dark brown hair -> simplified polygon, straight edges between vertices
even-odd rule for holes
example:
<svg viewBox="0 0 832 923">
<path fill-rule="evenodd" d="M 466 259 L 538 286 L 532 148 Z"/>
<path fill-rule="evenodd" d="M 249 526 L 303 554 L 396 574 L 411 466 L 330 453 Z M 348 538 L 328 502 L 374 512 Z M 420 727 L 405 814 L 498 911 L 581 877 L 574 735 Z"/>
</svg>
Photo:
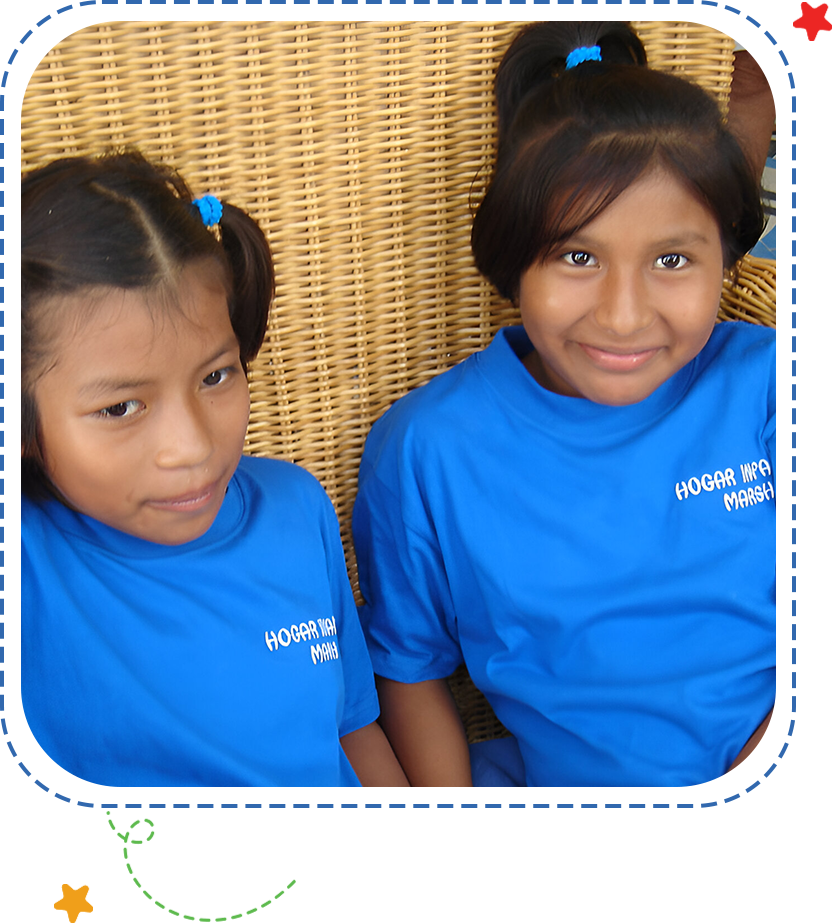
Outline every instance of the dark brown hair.
<svg viewBox="0 0 832 923">
<path fill-rule="evenodd" d="M 760 237 L 764 224 L 759 186 L 741 148 L 723 122 L 717 102 L 707 91 L 681 78 L 650 69 L 641 42 L 625 22 L 539 22 L 524 28 L 515 38 L 499 65 L 495 82 L 498 116 L 498 142 L 495 172 L 473 222 L 472 245 L 476 265 L 504 297 L 515 301 L 522 274 L 596 217 L 632 183 L 651 168 L 659 167 L 680 180 L 712 212 L 720 229 L 725 267 L 732 267 Z M 573 49 L 598 45 L 602 61 L 589 60 L 567 69 L 566 58 Z"/>
<path fill-rule="evenodd" d="M 30 494 L 42 494 L 46 485 L 33 386 L 48 362 L 51 342 L 47 332 L 59 327 L 53 313 L 67 304 L 65 298 L 99 289 L 152 289 L 175 283 L 184 269 L 198 260 L 213 261 L 227 291 L 230 320 L 238 341 L 243 367 L 257 354 L 265 334 L 274 287 L 273 262 L 268 242 L 256 222 L 240 209 L 223 200 L 219 237 L 205 227 L 187 183 L 172 167 L 148 161 L 137 150 L 96 156 L 58 159 L 23 176 L 21 201 L 22 293 L 22 402 L 23 490 Z"/>
</svg>

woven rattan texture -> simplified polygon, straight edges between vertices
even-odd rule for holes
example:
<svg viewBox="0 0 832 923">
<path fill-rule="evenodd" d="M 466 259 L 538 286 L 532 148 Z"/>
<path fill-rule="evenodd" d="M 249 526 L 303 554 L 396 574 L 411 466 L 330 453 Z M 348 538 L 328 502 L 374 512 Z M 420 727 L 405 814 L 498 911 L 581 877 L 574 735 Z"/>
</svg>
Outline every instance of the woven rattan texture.
<svg viewBox="0 0 832 923">
<path fill-rule="evenodd" d="M 482 193 L 492 155 L 494 123 L 491 88 L 495 68 L 518 23 L 149 23 L 101 24 L 66 38 L 47 55 L 32 77 L 22 111 L 22 157 L 24 170 L 56 157 L 133 145 L 180 168 L 197 194 L 212 193 L 246 208 L 258 219 L 269 237 L 277 268 L 277 291 L 266 341 L 251 369 L 252 412 L 246 451 L 293 460 L 321 479 L 339 512 L 352 585 L 358 593 L 349 522 L 363 442 L 372 422 L 397 398 L 489 343 L 498 328 L 519 318 L 475 271 L 468 248 L 472 207 Z M 730 88 L 733 40 L 698 24 L 635 22 L 653 65 L 694 79 L 716 94 L 725 110 Z M 724 291 L 723 315 L 774 324 L 774 265 L 755 262 L 744 267 L 737 289 Z M 454 683 L 472 740 L 496 734 L 493 717 L 467 681 Z"/>
</svg>

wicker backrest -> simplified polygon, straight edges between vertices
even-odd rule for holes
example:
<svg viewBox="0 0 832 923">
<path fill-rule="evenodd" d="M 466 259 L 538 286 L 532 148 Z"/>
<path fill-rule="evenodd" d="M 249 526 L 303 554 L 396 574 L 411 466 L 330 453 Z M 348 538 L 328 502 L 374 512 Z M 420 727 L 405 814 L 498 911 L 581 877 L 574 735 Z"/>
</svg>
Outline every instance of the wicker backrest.
<svg viewBox="0 0 832 923">
<path fill-rule="evenodd" d="M 24 170 L 62 156 L 131 144 L 180 168 L 197 194 L 210 192 L 246 208 L 258 219 L 270 239 L 277 270 L 277 291 L 266 341 L 251 369 L 252 412 L 246 451 L 293 460 L 312 471 L 325 485 L 339 513 L 353 587 L 357 586 L 349 523 L 361 450 L 371 423 L 396 399 L 487 344 L 498 328 L 518 318 L 474 269 L 469 247 L 472 206 L 482 193 L 493 150 L 494 118 L 491 87 L 495 68 L 518 24 L 467 22 L 417 23 L 121 23 L 97 25 L 66 38 L 47 55 L 31 79 L 22 111 L 22 154 Z M 730 89 L 733 40 L 706 27 L 690 23 L 635 23 L 654 65 L 684 74 L 714 92 L 725 110 Z M 725 314 L 773 324 L 773 265 L 754 262 L 744 268 L 740 286 L 723 299 Z"/>
</svg>

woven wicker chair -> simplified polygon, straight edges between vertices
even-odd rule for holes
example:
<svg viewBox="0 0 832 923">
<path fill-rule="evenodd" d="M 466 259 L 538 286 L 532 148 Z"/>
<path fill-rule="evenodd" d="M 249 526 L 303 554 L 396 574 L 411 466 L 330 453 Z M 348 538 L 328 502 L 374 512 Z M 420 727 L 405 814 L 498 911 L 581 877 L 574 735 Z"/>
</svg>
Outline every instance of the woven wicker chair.
<svg viewBox="0 0 832 923">
<path fill-rule="evenodd" d="M 88 28 L 65 39 L 47 55 L 32 77 L 22 111 L 22 156 L 24 170 L 56 157 L 133 145 L 180 168 L 197 194 L 210 192 L 248 209 L 260 222 L 271 242 L 277 270 L 277 290 L 266 340 L 250 374 L 252 406 L 246 451 L 295 461 L 322 481 L 339 513 L 350 576 L 359 597 L 349 524 L 363 443 L 371 425 L 393 401 L 487 344 L 498 328 L 519 318 L 475 271 L 468 246 L 472 208 L 484 190 L 494 139 L 492 75 L 518 23 L 113 23 Z M 712 90 L 725 110 L 730 92 L 733 40 L 701 25 L 635 22 L 654 66 L 683 74 Z M 725 286 L 722 315 L 774 326 L 774 263 L 747 259 L 735 286 Z M 492 712 L 462 671 L 451 681 L 472 741 L 503 733 Z"/>
</svg>

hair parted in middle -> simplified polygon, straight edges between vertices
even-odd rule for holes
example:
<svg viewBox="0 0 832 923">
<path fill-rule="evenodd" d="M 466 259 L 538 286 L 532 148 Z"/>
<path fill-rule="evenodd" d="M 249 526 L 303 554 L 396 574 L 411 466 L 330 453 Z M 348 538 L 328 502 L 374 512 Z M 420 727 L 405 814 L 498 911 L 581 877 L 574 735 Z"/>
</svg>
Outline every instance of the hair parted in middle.
<svg viewBox="0 0 832 923">
<path fill-rule="evenodd" d="M 682 78 L 648 68 L 643 44 L 629 26 L 622 22 L 538 22 L 524 28 L 515 37 L 499 65 L 495 82 L 498 123 L 497 159 L 491 181 L 475 217 L 472 232 L 472 248 L 477 267 L 503 296 L 515 302 L 522 274 L 600 214 L 632 183 L 651 169 L 660 168 L 682 182 L 714 216 L 720 230 L 725 268 L 731 268 L 755 243 L 765 227 L 759 185 L 737 140 L 727 129 L 716 101 L 707 91 Z M 598 45 L 601 61 L 591 59 L 567 68 L 569 52 Z"/>
</svg>

